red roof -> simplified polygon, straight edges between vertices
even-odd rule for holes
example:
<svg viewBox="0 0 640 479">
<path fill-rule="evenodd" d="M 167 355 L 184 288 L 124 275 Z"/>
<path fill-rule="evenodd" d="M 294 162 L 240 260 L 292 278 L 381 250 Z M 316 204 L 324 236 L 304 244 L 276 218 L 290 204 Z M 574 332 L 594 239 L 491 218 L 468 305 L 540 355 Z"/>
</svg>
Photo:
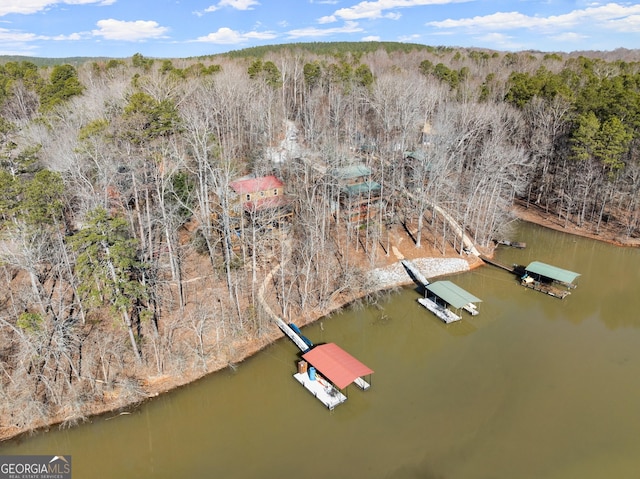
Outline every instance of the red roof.
<svg viewBox="0 0 640 479">
<path fill-rule="evenodd" d="M 365 376 L 373 373 L 373 371 L 334 343 L 330 343 L 316 346 L 301 356 L 306 360 L 341 390 L 350 384 L 359 377 Z"/>
<path fill-rule="evenodd" d="M 240 180 L 230 183 L 231 188 L 237 193 L 242 194 L 253 193 L 262 191 L 266 191 L 277 188 L 281 188 L 284 186 L 283 182 L 273 175 L 268 175 L 270 176 Z"/>
</svg>

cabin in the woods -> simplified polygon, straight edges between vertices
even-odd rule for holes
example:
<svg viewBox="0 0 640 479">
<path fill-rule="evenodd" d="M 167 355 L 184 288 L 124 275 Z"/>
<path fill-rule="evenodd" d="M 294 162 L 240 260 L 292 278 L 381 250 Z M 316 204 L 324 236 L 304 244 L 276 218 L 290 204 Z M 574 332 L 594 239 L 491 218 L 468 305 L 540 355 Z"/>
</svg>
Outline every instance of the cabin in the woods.
<svg viewBox="0 0 640 479">
<path fill-rule="evenodd" d="M 260 177 L 246 177 L 230 183 L 232 208 L 235 213 L 236 222 L 240 223 L 242 219 L 247 224 L 252 222 L 262 227 L 277 226 L 288 220 L 292 215 L 292 209 L 290 200 L 285 193 L 285 184 L 274 175 Z"/>
<path fill-rule="evenodd" d="M 405 182 L 409 188 L 422 188 L 433 171 L 433 165 L 426 150 L 424 149 L 418 149 L 410 151 L 405 151 L 403 155 L 403 172 L 405 176 Z"/>
<path fill-rule="evenodd" d="M 428 147 L 432 146 L 438 142 L 440 138 L 440 136 L 429 121 L 426 121 L 423 126 L 421 133 L 421 141 L 422 145 Z"/>
<path fill-rule="evenodd" d="M 375 214 L 375 210 L 373 207 L 378 205 L 381 198 L 381 185 L 377 182 L 373 180 L 371 169 L 365 165 L 360 163 L 338 168 L 331 170 L 331 175 L 337 183 L 339 196 L 340 216 L 348 222 L 359 223 L 367 220 Z"/>
</svg>

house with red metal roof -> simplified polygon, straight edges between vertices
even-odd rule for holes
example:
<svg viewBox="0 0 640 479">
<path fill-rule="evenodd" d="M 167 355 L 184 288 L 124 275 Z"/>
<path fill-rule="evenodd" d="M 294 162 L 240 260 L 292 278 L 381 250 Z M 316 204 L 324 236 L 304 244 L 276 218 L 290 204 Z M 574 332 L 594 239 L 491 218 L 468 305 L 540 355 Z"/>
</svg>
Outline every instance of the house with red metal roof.
<svg viewBox="0 0 640 479">
<path fill-rule="evenodd" d="M 285 185 L 280 179 L 273 175 L 259 177 L 249 177 L 240 179 L 230 183 L 229 185 L 233 193 L 232 198 L 238 208 L 236 208 L 240 215 L 257 222 L 262 223 L 280 223 L 288 218 L 292 215 L 291 203 L 290 199 L 285 193 Z"/>
</svg>

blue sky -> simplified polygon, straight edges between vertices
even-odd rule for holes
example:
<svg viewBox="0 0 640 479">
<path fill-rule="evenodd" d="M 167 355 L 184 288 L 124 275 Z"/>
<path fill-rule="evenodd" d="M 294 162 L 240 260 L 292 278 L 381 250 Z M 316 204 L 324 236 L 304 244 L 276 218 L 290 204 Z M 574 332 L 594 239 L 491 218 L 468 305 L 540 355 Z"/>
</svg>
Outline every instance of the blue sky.
<svg viewBox="0 0 640 479">
<path fill-rule="evenodd" d="M 295 42 L 376 40 L 409 42 L 421 44 L 486 48 L 508 51 L 533 49 L 543 51 L 612 50 L 618 48 L 640 48 L 640 3 L 551 0 L 187 0 L 0 0 L 0 54 L 52 57 L 89 56 L 128 57 L 137 52 L 150 57 L 186 57 L 219 53 L 252 46 Z"/>
</svg>

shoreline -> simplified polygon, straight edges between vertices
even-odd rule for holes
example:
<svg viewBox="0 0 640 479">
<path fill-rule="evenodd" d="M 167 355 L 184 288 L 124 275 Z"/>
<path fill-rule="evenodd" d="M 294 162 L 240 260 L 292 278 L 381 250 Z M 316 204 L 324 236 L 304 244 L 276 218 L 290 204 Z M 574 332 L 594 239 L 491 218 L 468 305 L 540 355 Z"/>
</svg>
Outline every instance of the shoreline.
<svg viewBox="0 0 640 479">
<path fill-rule="evenodd" d="M 602 232 L 598 233 L 590 231 L 571 222 L 568 222 L 566 228 L 556 214 L 552 213 L 548 213 L 542 208 L 534 204 L 527 205 L 522 201 L 517 201 L 513 206 L 512 210 L 517 219 L 568 234 L 591 239 L 622 247 L 640 247 L 640 238 L 630 238 L 621 236 L 616 230 L 608 230 L 604 227 Z"/>
<path fill-rule="evenodd" d="M 29 429 L 0 432 L 0 442 L 19 441 L 32 435 L 58 428 L 75 427 L 87 422 L 104 417 L 108 420 L 126 414 L 131 410 L 141 407 L 148 401 L 154 398 L 194 383 L 212 374 L 220 372 L 234 364 L 238 364 L 254 356 L 285 335 L 274 324 L 267 333 L 262 336 L 235 342 L 238 352 L 231 362 L 215 363 L 205 372 L 186 377 L 167 375 L 160 377 L 148 376 L 146 380 L 145 395 L 138 400 L 120 403 L 115 402 L 102 408 L 95 408 L 83 418 L 71 419 L 61 419 Z M 301 322 L 301 327 L 311 324 L 321 319 L 336 313 L 358 300 L 379 292 L 387 291 L 415 284 L 408 275 L 400 259 L 394 263 L 367 271 L 366 276 L 365 287 L 358 293 L 337 301 L 324 310 L 311 312 Z M 439 257 L 426 256 L 410 259 L 424 275 L 429 278 L 465 272 L 485 264 L 476 257 L 452 256 Z"/>
<path fill-rule="evenodd" d="M 23 430 L 10 430 L 0 431 L 0 443 L 17 440 L 56 428 L 75 427 L 89 421 L 110 415 L 117 417 L 142 406 L 151 399 L 189 385 L 234 364 L 242 362 L 257 354 L 276 341 L 285 336 L 274 324 L 267 333 L 262 336 L 234 341 L 230 346 L 237 351 L 230 361 L 213 361 L 207 371 L 186 376 L 169 375 L 159 376 L 148 376 L 142 379 L 144 394 L 139 400 L 119 402 L 115 401 L 103 407 L 95 407 L 84 417 L 58 419 L 46 424 Z M 365 274 L 367 278 L 363 289 L 356 294 L 341 298 L 322 311 L 309 311 L 300 322 L 302 327 L 333 314 L 355 302 L 372 294 L 408 286 L 415 283 L 409 276 L 401 263 L 402 254 L 396 254 L 396 261 L 388 265 L 368 270 Z M 526 206 L 519 203 L 514 205 L 513 212 L 517 219 L 566 233 L 593 239 L 622 247 L 640 247 L 639 239 L 621 240 L 618 235 L 594 234 L 577 227 L 565 228 L 554 217 L 535 205 Z M 466 272 L 484 265 L 483 261 L 476 257 L 457 254 L 439 257 L 429 256 L 422 256 L 407 258 L 415 264 L 425 277 L 430 278 Z M 493 252 L 488 252 L 486 256 L 491 257 Z"/>
</svg>

